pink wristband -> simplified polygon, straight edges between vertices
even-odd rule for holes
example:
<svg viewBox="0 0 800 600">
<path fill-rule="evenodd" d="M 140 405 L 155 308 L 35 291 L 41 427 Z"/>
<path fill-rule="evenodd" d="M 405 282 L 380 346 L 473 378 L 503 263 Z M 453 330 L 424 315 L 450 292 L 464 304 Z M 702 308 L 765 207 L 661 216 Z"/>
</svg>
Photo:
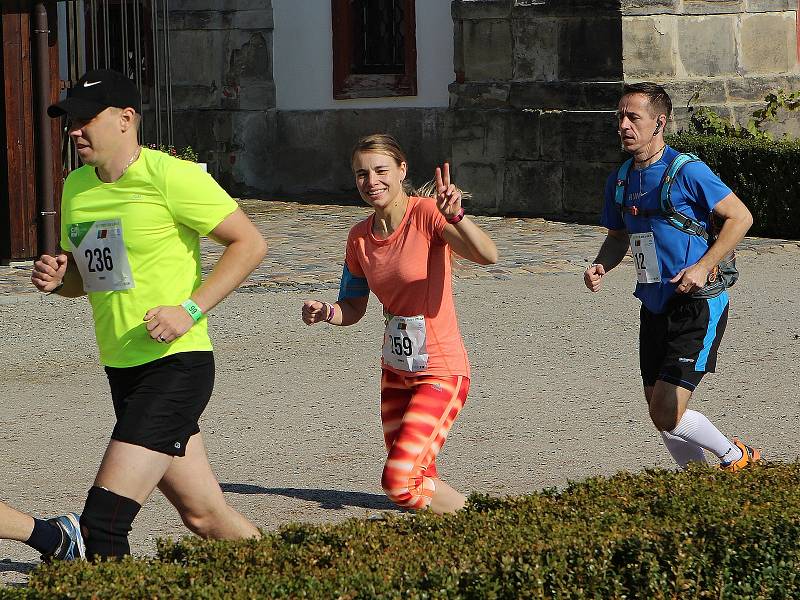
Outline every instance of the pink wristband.
<svg viewBox="0 0 800 600">
<path fill-rule="evenodd" d="M 335 304 L 325 303 L 328 308 L 328 315 L 326 319 L 324 321 L 330 324 L 335 314 Z"/>
<path fill-rule="evenodd" d="M 456 224 L 458 223 L 464 218 L 465 214 L 464 208 L 462 207 L 458 213 L 452 217 L 445 220 L 450 224 Z"/>
</svg>

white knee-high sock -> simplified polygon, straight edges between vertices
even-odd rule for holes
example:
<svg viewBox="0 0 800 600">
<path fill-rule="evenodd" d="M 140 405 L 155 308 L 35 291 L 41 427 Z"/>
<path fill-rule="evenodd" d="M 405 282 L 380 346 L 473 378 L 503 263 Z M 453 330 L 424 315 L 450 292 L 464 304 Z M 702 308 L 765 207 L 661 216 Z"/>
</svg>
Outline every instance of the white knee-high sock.
<svg viewBox="0 0 800 600">
<path fill-rule="evenodd" d="M 708 450 L 725 462 L 739 460 L 742 456 L 741 450 L 730 442 L 703 414 L 692 410 L 686 410 L 683 416 L 675 428 L 669 433 L 688 442 L 691 442 Z"/>
<path fill-rule="evenodd" d="M 675 461 L 681 468 L 685 468 L 689 462 L 696 462 L 707 463 L 703 448 L 693 442 L 689 442 L 666 431 L 662 431 L 661 434 L 666 447 Z"/>
</svg>

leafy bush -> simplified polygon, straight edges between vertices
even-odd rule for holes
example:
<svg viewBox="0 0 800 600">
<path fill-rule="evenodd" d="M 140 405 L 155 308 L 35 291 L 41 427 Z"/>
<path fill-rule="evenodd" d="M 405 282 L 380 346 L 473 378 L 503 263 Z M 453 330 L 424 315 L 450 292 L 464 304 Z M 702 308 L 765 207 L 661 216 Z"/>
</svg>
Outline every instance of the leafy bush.
<svg viewBox="0 0 800 600">
<path fill-rule="evenodd" d="M 763 466 L 733 475 L 699 466 L 687 472 L 648 471 L 638 474 L 625 473 L 571 484 L 562 491 L 548 490 L 528 496 L 502 499 L 473 495 L 466 510 L 443 518 L 424 513 L 375 521 L 351 520 L 339 525 L 289 525 L 257 541 L 207 542 L 195 539 L 159 543 L 157 558 L 93 564 L 83 562 L 46 565 L 34 572 L 27 590 L 5 590 L 6 598 L 270 598 L 462 598 L 466 599 L 567 598 L 800 598 L 800 496 L 797 492 L 800 464 Z"/>
<path fill-rule="evenodd" d="M 190 145 L 179 149 L 174 146 L 161 144 L 162 145 L 149 144 L 148 148 L 164 152 L 180 159 L 192 162 L 198 162 L 198 156 L 195 150 Z"/>
<path fill-rule="evenodd" d="M 668 138 L 668 143 L 680 151 L 698 154 L 742 200 L 754 215 L 754 225 L 749 234 L 795 239 L 800 238 L 800 140 L 741 139 L 734 137 L 710 136 L 682 133 Z"/>
<path fill-rule="evenodd" d="M 765 122 L 776 122 L 779 109 L 790 111 L 800 110 L 800 92 L 787 93 L 783 89 L 779 89 L 766 95 L 764 99 L 765 103 L 764 107 L 753 112 L 752 117 L 744 127 L 733 124 L 729 119 L 722 117 L 710 108 L 703 106 L 693 106 L 692 103 L 700 97 L 698 92 L 690 100 L 688 108 L 690 115 L 690 132 L 705 135 L 715 135 L 747 139 L 756 139 L 769 140 L 773 139 L 771 134 L 762 129 Z"/>
</svg>

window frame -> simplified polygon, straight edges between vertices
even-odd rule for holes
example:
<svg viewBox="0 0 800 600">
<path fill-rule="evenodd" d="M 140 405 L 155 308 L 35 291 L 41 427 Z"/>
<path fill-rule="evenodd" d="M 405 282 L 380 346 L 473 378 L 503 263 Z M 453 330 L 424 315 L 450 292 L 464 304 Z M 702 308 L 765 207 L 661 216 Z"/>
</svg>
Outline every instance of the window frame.
<svg viewBox="0 0 800 600">
<path fill-rule="evenodd" d="M 368 98 L 417 96 L 417 68 L 415 0 L 400 0 L 403 4 L 405 27 L 404 35 L 405 47 L 404 59 L 405 69 L 404 73 L 386 74 L 362 74 L 352 73 L 352 59 L 355 45 L 352 0 L 331 0 L 332 4 L 333 89 L 333 97 L 337 100 Z"/>
</svg>

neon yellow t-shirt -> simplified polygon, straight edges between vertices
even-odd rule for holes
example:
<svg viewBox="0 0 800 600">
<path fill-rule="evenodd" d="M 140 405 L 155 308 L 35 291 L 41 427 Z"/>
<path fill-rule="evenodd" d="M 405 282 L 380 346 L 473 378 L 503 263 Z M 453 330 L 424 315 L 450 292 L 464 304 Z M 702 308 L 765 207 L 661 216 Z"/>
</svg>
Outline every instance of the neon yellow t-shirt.
<svg viewBox="0 0 800 600">
<path fill-rule="evenodd" d="M 167 344 L 150 339 L 143 318 L 147 311 L 160 305 L 180 305 L 201 283 L 199 238 L 212 230 L 237 208 L 237 203 L 198 165 L 172 157 L 162 152 L 143 148 L 139 157 L 115 183 L 105 183 L 99 180 L 93 167 L 86 165 L 70 173 L 64 185 L 61 213 L 61 247 L 72 254 L 79 268 L 92 308 L 101 363 L 113 367 L 128 367 L 144 364 L 165 356 L 181 352 L 212 349 L 204 315 L 186 334 Z"/>
</svg>

